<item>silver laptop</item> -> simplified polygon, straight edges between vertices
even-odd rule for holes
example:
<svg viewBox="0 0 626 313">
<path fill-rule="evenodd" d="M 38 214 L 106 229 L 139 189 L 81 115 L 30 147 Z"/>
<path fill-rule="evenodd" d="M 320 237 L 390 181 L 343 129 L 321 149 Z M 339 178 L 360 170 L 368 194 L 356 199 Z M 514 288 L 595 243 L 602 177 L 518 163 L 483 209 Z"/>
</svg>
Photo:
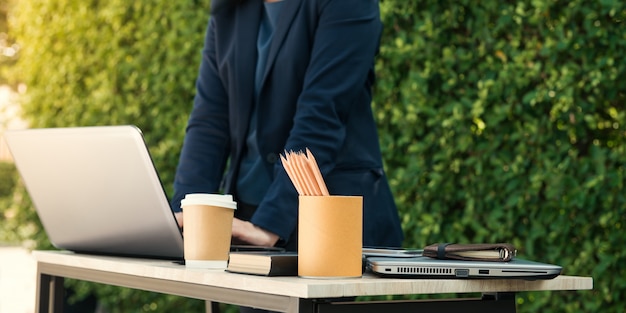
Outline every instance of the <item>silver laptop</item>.
<svg viewBox="0 0 626 313">
<path fill-rule="evenodd" d="M 17 167 L 49 239 L 56 248 L 87 253 L 173 259 L 183 259 L 183 239 L 140 130 L 133 126 L 100 126 L 89 127 L 34 129 L 7 131 L 5 137 Z"/>
<path fill-rule="evenodd" d="M 433 258 L 421 256 L 407 258 L 387 257 L 371 257 L 367 258 L 367 268 L 379 276 L 394 277 L 421 278 L 455 278 L 459 279 L 476 278 L 515 278 L 532 280 L 541 279 L 551 279 L 561 274 L 562 266 L 514 258 L 512 261 L 506 262 L 468 261 L 452 260 L 441 260 Z"/>
</svg>

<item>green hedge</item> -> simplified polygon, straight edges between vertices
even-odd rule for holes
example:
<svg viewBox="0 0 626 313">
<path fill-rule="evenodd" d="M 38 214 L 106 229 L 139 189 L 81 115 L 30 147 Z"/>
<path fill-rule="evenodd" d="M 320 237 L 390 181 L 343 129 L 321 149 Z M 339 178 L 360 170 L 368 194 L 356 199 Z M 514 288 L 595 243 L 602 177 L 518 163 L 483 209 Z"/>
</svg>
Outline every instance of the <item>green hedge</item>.
<svg viewBox="0 0 626 313">
<path fill-rule="evenodd" d="M 624 189 L 626 156 L 626 62 L 621 53 L 626 50 L 626 12 L 623 2 L 617 1 L 469 1 L 384 1 L 382 6 L 387 28 L 378 65 L 380 77 L 375 104 L 387 168 L 400 207 L 407 244 L 419 246 L 435 242 L 482 242 L 507 241 L 516 244 L 520 256 L 564 265 L 564 274 L 594 276 L 594 291 L 521 294 L 518 307 L 521 312 L 547 311 L 568 312 L 620 312 L 625 307 L 626 253 L 623 249 L 626 206 Z"/>
<path fill-rule="evenodd" d="M 48 127 L 94 125 L 133 124 L 141 127 L 166 189 L 171 192 L 175 168 L 182 142 L 187 116 L 191 107 L 204 32 L 208 19 L 208 1 L 92 1 L 58 0 L 54 1 L 18 1 L 12 12 L 12 25 L 22 49 L 19 62 L 14 72 L 28 87 L 22 108 L 32 127 Z M 80 299 L 91 292 L 95 292 L 110 312 L 201 312 L 204 304 L 200 301 L 73 281 L 67 283 L 77 292 L 71 301 Z M 38 248 L 50 247 L 46 240 L 37 240 Z M 24 213 L 35 220 L 34 212 L 29 210 Z"/>
<path fill-rule="evenodd" d="M 521 293 L 517 299 L 519 312 L 621 312 L 626 305 L 626 258 L 624 229 L 626 202 L 624 191 L 626 155 L 626 62 L 622 55 L 626 48 L 626 8 L 621 1 L 469 1 L 425 1 L 381 0 L 381 9 L 385 30 L 377 66 L 379 76 L 373 104 L 378 122 L 386 167 L 399 208 L 408 247 L 417 247 L 436 242 L 512 242 L 517 246 L 519 256 L 564 265 L 564 274 L 594 277 L 594 291 Z M 86 125 L 135 124 L 143 129 L 167 190 L 170 190 L 187 115 L 190 110 L 208 8 L 208 1 L 179 3 L 157 0 L 139 3 L 64 0 L 50 1 L 19 1 L 13 13 L 12 28 L 23 49 L 15 72 L 28 87 L 23 109 L 34 127 Z M 100 286 L 95 289 L 112 312 L 185 311 L 200 310 L 196 301 Z M 23 215 L 35 220 L 33 210 L 25 207 Z M 90 288 L 81 285 L 79 295 Z"/>
<path fill-rule="evenodd" d="M 0 84 L 7 84 L 9 80 L 6 72 L 9 67 L 13 66 L 19 53 L 19 48 L 14 41 L 14 39 L 10 35 L 7 17 L 10 6 L 10 0 L 0 0 Z M 0 112 L 2 112 L 2 108 L 0 108 Z"/>
</svg>

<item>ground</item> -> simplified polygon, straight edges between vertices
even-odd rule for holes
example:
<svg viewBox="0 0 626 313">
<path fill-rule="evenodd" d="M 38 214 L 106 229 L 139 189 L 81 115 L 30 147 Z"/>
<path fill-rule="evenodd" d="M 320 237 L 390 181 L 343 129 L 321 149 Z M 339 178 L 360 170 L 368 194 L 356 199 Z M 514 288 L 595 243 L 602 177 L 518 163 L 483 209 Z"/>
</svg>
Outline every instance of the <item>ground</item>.
<svg viewBox="0 0 626 313">
<path fill-rule="evenodd" d="M 5 246 L 0 246 L 0 313 L 32 313 L 35 311 L 36 279 L 36 263 L 30 252 L 25 249 L 19 247 Z"/>
</svg>

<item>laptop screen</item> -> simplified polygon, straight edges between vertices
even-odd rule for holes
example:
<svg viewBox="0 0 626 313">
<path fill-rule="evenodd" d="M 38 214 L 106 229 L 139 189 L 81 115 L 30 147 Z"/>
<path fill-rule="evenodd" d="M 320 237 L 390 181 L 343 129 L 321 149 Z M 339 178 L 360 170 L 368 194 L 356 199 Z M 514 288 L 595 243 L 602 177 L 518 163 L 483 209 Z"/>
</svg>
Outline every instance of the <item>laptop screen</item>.
<svg viewBox="0 0 626 313">
<path fill-rule="evenodd" d="M 7 131 L 4 135 L 39 217 L 50 240 L 57 248 L 81 252 L 103 254 L 182 259 L 183 255 L 183 239 L 140 130 L 133 126 L 101 126 L 95 127 L 54 128 Z"/>
</svg>

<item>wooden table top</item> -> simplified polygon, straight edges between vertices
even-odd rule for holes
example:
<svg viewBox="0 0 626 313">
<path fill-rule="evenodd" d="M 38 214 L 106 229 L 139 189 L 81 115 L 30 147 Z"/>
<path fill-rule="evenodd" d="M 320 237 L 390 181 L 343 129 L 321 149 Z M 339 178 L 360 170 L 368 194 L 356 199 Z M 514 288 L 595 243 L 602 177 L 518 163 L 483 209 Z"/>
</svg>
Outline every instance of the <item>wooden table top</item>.
<svg viewBox="0 0 626 313">
<path fill-rule="evenodd" d="M 315 279 L 295 277 L 268 277 L 230 273 L 223 270 L 195 269 L 166 260 L 144 259 L 77 254 L 65 251 L 34 251 L 33 256 L 39 263 L 69 268 L 74 268 L 174 281 L 246 291 L 302 298 L 320 298 L 389 295 L 420 294 L 505 292 L 560 290 L 588 290 L 593 288 L 593 281 L 592 277 L 568 276 L 562 275 L 550 280 L 492 279 L 427 279 L 381 278 L 367 273 L 360 278 L 338 279 Z"/>
</svg>

